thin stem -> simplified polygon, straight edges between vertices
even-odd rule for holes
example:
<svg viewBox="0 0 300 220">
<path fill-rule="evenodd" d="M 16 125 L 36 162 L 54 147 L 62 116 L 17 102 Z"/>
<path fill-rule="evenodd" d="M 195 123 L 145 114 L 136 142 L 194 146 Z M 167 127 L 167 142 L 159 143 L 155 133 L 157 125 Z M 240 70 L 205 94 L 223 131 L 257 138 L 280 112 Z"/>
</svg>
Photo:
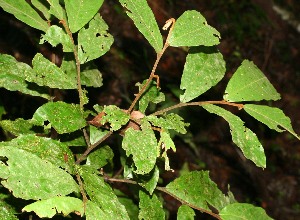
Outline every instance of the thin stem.
<svg viewBox="0 0 300 220">
<path fill-rule="evenodd" d="M 218 104 L 223 105 L 234 106 L 238 108 L 239 110 L 243 108 L 245 106 L 242 104 L 228 102 L 224 100 L 220 100 L 222 101 L 202 101 L 198 102 L 182 103 L 177 104 L 164 109 L 158 111 L 151 114 L 155 116 L 160 115 L 172 110 L 183 107 L 188 106 L 200 106 L 210 104 Z"/>
<path fill-rule="evenodd" d="M 83 199 L 84 209 L 84 213 L 86 209 L 86 204 L 88 200 L 88 199 L 85 192 L 84 188 L 83 183 L 79 174 L 77 172 L 76 177 L 79 184 L 80 191 L 82 195 Z"/>
</svg>

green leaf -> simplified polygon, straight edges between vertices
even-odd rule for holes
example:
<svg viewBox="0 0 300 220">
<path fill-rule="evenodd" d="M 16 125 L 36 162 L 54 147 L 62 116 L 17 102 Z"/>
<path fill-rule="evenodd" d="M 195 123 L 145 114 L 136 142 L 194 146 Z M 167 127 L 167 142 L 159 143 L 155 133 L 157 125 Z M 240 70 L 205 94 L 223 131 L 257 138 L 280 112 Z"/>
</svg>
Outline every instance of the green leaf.
<svg viewBox="0 0 300 220">
<path fill-rule="evenodd" d="M 13 91 L 18 91 L 22 93 L 27 94 L 34 96 L 39 96 L 48 99 L 51 97 L 47 94 L 47 90 L 34 84 L 25 81 L 26 75 L 33 72 L 30 66 L 26 64 L 21 62 L 17 62 L 14 57 L 4 54 L 0 54 L 0 87 L 2 87 L 8 90 Z"/>
<path fill-rule="evenodd" d="M 246 104 L 243 109 L 254 118 L 268 126 L 270 129 L 274 129 L 278 132 L 288 131 L 298 139 L 300 140 L 300 138 L 295 132 L 292 127 L 290 118 L 289 118 L 285 115 L 281 109 L 262 105 Z"/>
<path fill-rule="evenodd" d="M 66 216 L 72 212 L 79 212 L 82 216 L 84 212 L 84 206 L 82 200 L 78 199 L 79 198 L 67 197 L 63 196 L 61 197 L 56 197 L 45 200 L 38 201 L 26 206 L 22 209 L 22 212 L 27 211 L 25 212 L 30 212 L 32 211 L 36 213 L 40 218 L 51 218 L 57 213 L 61 213 L 65 216 Z"/>
<path fill-rule="evenodd" d="M 100 15 L 97 13 L 93 19 L 88 23 L 88 28 L 82 28 L 79 33 L 78 36 L 78 56 L 81 64 L 85 63 L 89 61 L 97 58 L 105 54 L 110 48 L 114 40 L 112 36 L 108 33 L 108 27 L 107 25 Z"/>
<path fill-rule="evenodd" d="M 174 26 L 174 28 L 171 34 L 169 41 L 170 46 L 178 47 L 181 46 L 201 46 L 199 45 L 207 46 L 211 46 L 219 44 L 220 37 L 220 33 L 215 29 L 209 25 L 207 23 L 206 19 L 202 16 L 200 12 L 193 10 L 189 11 L 185 11 L 177 20 Z"/>
<path fill-rule="evenodd" d="M 19 118 L 13 121 L 9 120 L 4 120 L 0 121 L 0 125 L 4 131 L 9 132 L 14 135 L 17 136 L 21 135 L 22 134 L 31 134 L 35 133 L 32 129 L 32 127 L 35 125 L 30 121 L 32 120 L 24 120 L 23 118 Z"/>
<path fill-rule="evenodd" d="M 58 67 L 47 59 L 41 54 L 37 53 L 33 59 L 32 62 L 34 71 L 29 72 L 26 76 L 26 80 L 32 82 L 33 82 L 41 86 L 47 86 L 51 88 L 70 89 L 76 89 L 77 85 L 76 74 L 72 75 L 67 75 Z"/>
<path fill-rule="evenodd" d="M 139 111 L 143 113 L 145 113 L 146 110 L 150 102 L 157 104 L 163 101 L 165 101 L 165 96 L 161 91 L 160 93 L 160 89 L 159 89 L 154 81 L 151 81 L 150 85 L 148 87 L 145 92 L 142 96 L 139 101 Z M 139 86 L 139 91 L 143 87 L 146 82 L 146 79 L 142 84 L 138 83 L 137 82 L 137 86 Z"/>
<path fill-rule="evenodd" d="M 102 138 L 108 133 L 110 132 L 106 130 L 101 130 L 103 129 L 99 128 L 93 126 L 89 126 L 90 130 L 90 143 L 93 144 L 94 144 Z"/>
<path fill-rule="evenodd" d="M 97 87 L 101 87 L 103 85 L 102 82 L 103 81 L 101 72 L 97 69 L 97 67 L 94 63 L 90 62 L 87 63 L 82 65 L 81 66 L 81 84 L 87 86 Z M 64 58 L 63 60 L 60 68 L 64 71 L 66 75 L 75 77 L 77 74 L 76 65 L 75 60 L 67 60 Z"/>
<path fill-rule="evenodd" d="M 39 43 L 42 44 L 46 42 L 48 42 L 54 47 L 58 45 L 58 44 L 62 44 L 63 46 L 63 51 L 66 52 L 72 52 L 73 50 L 73 45 L 70 38 L 65 31 L 61 28 L 55 25 L 53 25 L 47 30 L 45 35 L 42 35 L 42 37 Z"/>
<path fill-rule="evenodd" d="M 151 9 L 148 5 L 146 0 L 119 0 L 119 1 L 126 10 L 127 15 L 132 19 L 135 25 L 148 41 L 153 48 L 155 49 L 156 53 L 157 53 L 161 52 L 163 45 L 163 41 L 162 36 L 159 29 L 153 13 Z"/>
<path fill-rule="evenodd" d="M 37 9 L 41 12 L 43 13 L 44 17 L 48 20 L 50 20 L 51 14 L 49 13 L 49 9 L 44 5 L 46 4 L 47 6 L 47 1 L 45 0 L 31 0 L 31 4 Z"/>
<path fill-rule="evenodd" d="M 64 10 L 61 5 L 60 6 L 59 0 L 47 0 L 48 4 L 49 2 L 50 8 L 49 13 L 50 13 L 60 20 L 64 20 L 66 21 L 65 11 Z"/>
<path fill-rule="evenodd" d="M 177 220 L 194 220 L 195 215 L 196 217 L 194 210 L 187 205 L 181 205 L 178 210 L 177 215 Z"/>
<path fill-rule="evenodd" d="M 86 163 L 86 164 L 95 168 L 95 169 L 99 169 L 105 166 L 107 163 L 112 162 L 112 160 L 114 156 L 114 154 L 112 150 L 109 146 L 105 145 L 106 146 L 102 146 L 98 149 L 90 153 L 87 158 Z"/>
<path fill-rule="evenodd" d="M 92 204 L 91 214 L 94 213 L 104 212 L 106 218 L 101 219 L 115 219 L 116 216 L 118 216 L 118 219 L 129 219 L 127 212 L 125 208 L 119 201 L 117 197 L 109 185 L 105 183 L 103 179 L 91 171 L 93 169 L 89 169 L 86 167 L 82 167 L 81 174 L 84 181 L 84 186 L 87 193 L 91 201 L 96 205 Z M 88 206 L 87 208 L 87 215 L 88 213 Z M 98 209 L 94 206 L 98 206 Z M 95 218 L 98 219 L 100 218 Z"/>
<path fill-rule="evenodd" d="M 183 201 L 188 203 L 196 207 L 204 209 L 210 211 L 209 205 L 213 207 L 219 211 L 224 207 L 230 203 L 230 198 L 226 196 L 219 190 L 217 186 L 209 177 L 209 171 L 193 171 L 188 173 L 184 174 L 170 183 L 166 186 L 166 190 L 170 193 L 174 195 Z"/>
<path fill-rule="evenodd" d="M 83 117 L 81 112 L 80 109 L 79 105 L 70 104 L 62 102 L 49 102 L 38 108 L 34 114 L 32 119 L 36 124 L 44 126 L 44 121 L 49 121 L 52 127 L 60 134 L 73 132 L 86 126 L 86 122 Z"/>
<path fill-rule="evenodd" d="M 20 149 L 24 150 L 37 156 L 44 161 L 48 161 L 54 165 L 61 168 L 66 169 L 69 173 L 73 173 L 75 162 L 73 155 L 68 146 L 58 141 L 51 139 L 52 138 L 41 137 L 30 134 L 31 135 L 23 135 L 8 142 L 0 142 L 0 146 L 6 146 L 8 145 Z"/>
<path fill-rule="evenodd" d="M 70 29 L 72 33 L 74 33 L 81 29 L 81 28 L 91 20 L 98 11 L 101 6 L 103 2 L 103 0 L 65 0 L 65 5 L 68 18 L 69 26 Z"/>
<path fill-rule="evenodd" d="M 142 131 L 138 130 L 135 130 L 131 128 L 127 129 L 125 133 L 125 136 L 122 143 L 122 148 L 126 151 L 126 155 L 128 156 L 132 155 L 134 163 L 136 167 L 135 173 L 140 174 L 145 174 L 150 172 L 154 167 L 156 162 L 157 152 L 157 141 L 154 133 L 151 127 L 150 123 L 142 119 L 141 124 Z"/>
<path fill-rule="evenodd" d="M 128 213 L 130 219 L 133 220 L 138 220 L 138 216 L 139 210 L 138 206 L 130 199 L 125 197 L 118 197 L 118 199 L 122 205 L 124 205 Z"/>
<path fill-rule="evenodd" d="M 241 65 L 236 71 L 233 75 L 228 84 L 225 91 L 223 98 L 227 101 L 231 102 L 250 101 L 272 100 L 276 100 L 280 99 L 280 94 L 278 94 L 276 90 L 263 73 L 258 68 L 252 61 L 244 60 Z"/>
<path fill-rule="evenodd" d="M 12 14 L 18 19 L 30 26 L 37 29 L 41 30 L 45 32 L 48 28 L 48 25 L 46 21 L 42 19 L 39 15 L 26 1 L 22 0 L 0 0 L 0 7 L 2 7 L 4 11 L 5 11 Z"/>
<path fill-rule="evenodd" d="M 138 184 L 148 191 L 150 195 L 152 195 L 155 188 L 156 188 L 159 177 L 159 170 L 157 166 L 155 166 L 155 167 L 149 174 L 140 176 L 137 177 L 138 181 Z"/>
<path fill-rule="evenodd" d="M 6 169 L 10 172 L 8 176 L 1 176 L 2 179 L 1 184 L 12 192 L 15 197 L 27 200 L 31 199 L 38 200 L 51 198 L 55 196 L 60 196 L 67 195 L 73 192 L 78 192 L 79 188 L 72 176 L 48 161 L 44 160 L 30 152 L 7 145 L 0 147 L 0 156 L 8 158 Z"/>
<path fill-rule="evenodd" d="M 147 220 L 154 220 L 152 219 L 158 220 L 165 219 L 165 215 L 161 201 L 158 198 L 154 193 L 152 196 L 149 195 L 145 192 L 141 190 L 139 192 L 139 206 L 140 210 L 138 218 L 140 219 Z"/>
<path fill-rule="evenodd" d="M 167 154 L 167 152 L 170 148 L 171 149 L 175 152 L 176 152 L 176 148 L 174 143 L 171 137 L 170 136 L 169 132 L 165 130 L 162 130 L 160 133 L 160 140 L 158 146 L 162 148 L 163 151 L 162 156 L 165 160 L 165 170 L 170 171 L 168 170 L 173 170 L 170 167 L 169 162 L 169 158 Z"/>
<path fill-rule="evenodd" d="M 120 129 L 123 125 L 127 124 L 130 118 L 130 117 L 126 112 L 114 105 L 108 105 L 110 106 L 105 106 L 103 110 L 106 114 L 102 117 L 101 122 L 103 124 L 108 123 L 106 122 L 110 123 L 111 129 L 111 131 L 115 131 Z"/>
<path fill-rule="evenodd" d="M 182 76 L 181 81 L 180 89 L 185 90 L 184 94 L 180 96 L 180 102 L 188 102 L 202 94 L 218 83 L 224 76 L 226 69 L 222 54 L 218 52 L 214 49 L 210 48 L 196 47 L 198 48 L 191 48 L 187 57 Z"/>
<path fill-rule="evenodd" d="M 251 204 L 239 203 L 232 203 L 234 204 L 230 204 L 224 208 L 223 208 L 219 214 L 223 220 L 270 220 L 273 218 L 271 218 L 266 214 L 265 210 L 259 207 L 256 207 Z"/>
<path fill-rule="evenodd" d="M 170 130 L 170 129 L 174 130 L 179 133 L 184 134 L 186 133 L 186 131 L 185 127 L 189 125 L 189 123 L 184 123 L 183 118 L 178 115 L 174 113 L 171 113 L 159 118 L 156 116 L 150 115 L 146 117 L 145 117 L 151 124 L 155 126 L 160 127 L 166 130 Z"/>
<path fill-rule="evenodd" d="M 16 208 L 9 204 L 7 200 L 9 199 L 10 195 L 2 193 L 0 193 L 0 219 L 7 220 L 16 220 L 20 219 L 16 217 L 15 214 L 17 214 Z M 1 167 L 0 169 L 1 171 Z M 1 188 L 3 188 L 2 186 Z"/>
<path fill-rule="evenodd" d="M 114 219 L 109 214 L 105 212 L 95 203 L 89 200 L 88 199 L 86 206 L 85 216 L 86 214 L 86 220 L 97 220 L 110 219 Z"/>
<path fill-rule="evenodd" d="M 220 107 L 214 105 L 208 104 L 210 105 L 205 105 L 202 107 L 208 111 L 208 112 L 213 113 L 222 117 L 229 123 L 231 133 L 233 142 L 241 149 L 245 157 L 253 161 L 257 166 L 265 168 L 266 166 L 266 158 L 264 152 L 264 150 L 261 144 L 257 138 L 256 134 L 251 131 L 251 130 L 244 126 L 244 122 L 241 119 L 230 112 Z"/>
</svg>

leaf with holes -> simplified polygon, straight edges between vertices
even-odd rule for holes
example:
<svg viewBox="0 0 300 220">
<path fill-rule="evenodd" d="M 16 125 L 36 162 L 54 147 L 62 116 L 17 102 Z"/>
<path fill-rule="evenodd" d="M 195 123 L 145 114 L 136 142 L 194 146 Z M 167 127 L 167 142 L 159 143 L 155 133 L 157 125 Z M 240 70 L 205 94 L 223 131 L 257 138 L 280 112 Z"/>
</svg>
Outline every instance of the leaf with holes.
<svg viewBox="0 0 300 220">
<path fill-rule="evenodd" d="M 8 141 L 7 146 L 0 146 L 0 154 L 1 158 L 7 158 L 5 169 L 8 173 L 4 176 L 2 171 L 0 178 L 2 179 L 1 184 L 6 188 L 10 190 L 15 197 L 27 200 L 31 199 L 35 200 L 51 198 L 55 196 L 60 196 L 67 195 L 73 192 L 79 192 L 79 188 L 71 175 L 54 165 L 48 161 L 42 159 L 33 153 L 11 146 Z M 1 168 L 5 168 L 2 165 Z"/>
<path fill-rule="evenodd" d="M 111 129 L 113 131 L 119 130 L 123 125 L 127 124 L 130 118 L 130 116 L 123 110 L 114 105 L 104 106 L 103 112 L 105 112 L 105 114 L 102 118 L 101 120 L 101 124 L 110 123 Z"/>
<path fill-rule="evenodd" d="M 248 128 L 244 126 L 244 122 L 237 116 L 236 116 L 230 112 L 220 107 L 210 104 L 209 105 L 205 105 L 202 107 L 208 111 L 208 112 L 213 113 L 222 117 L 229 123 L 231 133 L 233 142 L 241 149 L 245 157 L 249 159 L 254 162 L 257 166 L 265 168 L 266 166 L 266 158 L 264 152 L 264 150 L 255 133 L 254 133 Z"/>
<path fill-rule="evenodd" d="M 276 90 L 266 77 L 258 68 L 252 61 L 244 60 L 241 65 L 236 71 L 231 78 L 226 88 L 225 93 L 223 97 L 226 101 L 232 102 L 251 101 L 272 100 L 276 100 L 280 99 L 280 94 L 278 94 Z"/>
<path fill-rule="evenodd" d="M 73 132 L 82 128 L 86 126 L 86 122 L 83 117 L 82 113 L 81 113 L 79 105 L 64 103 L 66 102 L 49 102 L 38 108 L 34 114 L 32 120 L 33 120 L 35 124 L 43 126 L 44 125 L 44 121 L 49 121 L 51 126 L 60 134 Z"/>
<path fill-rule="evenodd" d="M 207 46 L 211 46 L 219 44 L 220 37 L 220 33 L 215 29 L 209 25 L 207 23 L 206 19 L 202 16 L 200 12 L 193 10 L 189 11 L 185 11 L 177 20 L 174 26 L 174 28 L 171 34 L 169 41 L 170 46 L 178 47 L 181 46 L 201 46 L 199 45 Z"/>
<path fill-rule="evenodd" d="M 156 53 L 162 52 L 161 51 L 163 46 L 163 41 L 162 36 L 159 29 L 153 13 L 146 0 L 138 0 L 140 1 L 132 0 L 119 0 L 119 1 L 126 10 L 127 15 L 132 19 L 135 25 L 148 41 L 153 48 L 155 49 Z"/>
<path fill-rule="evenodd" d="M 191 48 L 188 55 L 187 54 L 186 62 L 184 66 L 183 75 L 182 74 L 180 89 L 185 90 L 184 94 L 180 96 L 180 102 L 188 102 L 202 94 L 218 83 L 224 76 L 226 69 L 222 54 L 214 49 L 201 47 L 197 47 L 195 48 Z"/>
<path fill-rule="evenodd" d="M 65 0 L 65 5 L 68 18 L 69 26 L 72 33 L 74 33 L 78 31 L 79 30 L 93 18 L 103 3 L 103 0 Z"/>
<path fill-rule="evenodd" d="M 99 14 L 96 14 L 94 18 L 88 23 L 88 27 L 86 28 L 82 28 L 79 33 L 78 36 L 78 57 L 80 61 L 81 64 L 85 63 L 89 61 L 97 58 L 101 56 L 107 52 L 110 48 L 114 40 L 112 36 L 108 33 L 108 26 Z"/>
<path fill-rule="evenodd" d="M 37 29 L 41 30 L 45 32 L 48 28 L 49 27 L 46 21 L 42 19 L 39 15 L 26 1 L 22 0 L 0 0 L 0 7 L 2 7 L 4 11 L 5 11 L 12 14 L 18 19 L 30 26 Z"/>
<path fill-rule="evenodd" d="M 140 210 L 139 215 L 139 219 L 150 220 L 156 219 L 157 220 L 164 220 L 165 218 L 165 212 L 164 212 L 162 203 L 154 193 L 152 196 L 149 195 L 145 192 L 141 190 L 139 192 L 139 206 Z"/>
<path fill-rule="evenodd" d="M 81 199 L 70 197 L 62 196 L 60 197 L 56 197 L 45 200 L 38 201 L 33 203 L 26 206 L 22 209 L 22 212 L 26 211 L 27 212 L 34 212 L 41 218 L 51 218 L 57 213 L 61 213 L 65 216 L 69 215 L 72 212 L 76 212 L 76 213 L 81 215 L 82 216 L 84 212 L 84 205 Z"/>
</svg>

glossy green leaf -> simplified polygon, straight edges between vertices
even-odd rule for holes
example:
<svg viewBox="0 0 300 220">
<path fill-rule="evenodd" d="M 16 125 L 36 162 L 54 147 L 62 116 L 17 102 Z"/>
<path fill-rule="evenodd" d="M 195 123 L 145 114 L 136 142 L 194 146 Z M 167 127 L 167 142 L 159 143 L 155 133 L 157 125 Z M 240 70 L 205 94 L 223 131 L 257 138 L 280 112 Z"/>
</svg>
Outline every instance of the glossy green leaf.
<svg viewBox="0 0 300 220">
<path fill-rule="evenodd" d="M 7 164 L 6 168 L 9 172 L 9 176 L 1 176 L 2 179 L 1 184 L 6 188 L 10 190 L 15 197 L 27 200 L 31 199 L 35 200 L 51 198 L 55 196 L 60 196 L 67 195 L 73 192 L 78 192 L 79 188 L 71 175 L 54 165 L 48 161 L 44 160 L 30 152 L 8 145 L 0 147 L 0 156 L 7 158 L 6 164 Z"/>
<path fill-rule="evenodd" d="M 99 169 L 106 165 L 107 163 L 112 162 L 112 160 L 114 156 L 114 154 L 112 150 L 109 146 L 105 145 L 106 146 L 102 146 L 98 149 L 90 153 L 87 158 L 86 163 L 86 164 L 95 168 L 95 169 Z"/>
<path fill-rule="evenodd" d="M 178 47 L 181 46 L 201 46 L 199 45 L 207 46 L 211 46 L 219 44 L 220 40 L 220 33 L 214 28 L 207 24 L 206 19 L 202 16 L 200 12 L 193 10 L 189 11 L 185 11 L 177 20 L 174 26 L 174 28 L 171 34 L 169 41 L 170 46 Z"/>
<path fill-rule="evenodd" d="M 104 106 L 103 112 L 105 112 L 105 115 L 102 117 L 101 122 L 102 124 L 109 123 L 112 131 L 115 131 L 120 129 L 123 125 L 127 124 L 130 118 L 130 117 L 126 112 L 114 105 Z"/>
<path fill-rule="evenodd" d="M 70 104 L 62 102 L 49 102 L 38 108 L 34 114 L 32 119 L 36 124 L 40 125 L 44 125 L 44 121 L 49 121 L 52 127 L 60 134 L 73 132 L 86 126 L 86 122 L 83 117 L 81 112 L 80 109 L 79 105 Z"/>
<path fill-rule="evenodd" d="M 135 173 L 140 174 L 145 174 L 150 172 L 154 167 L 156 162 L 157 152 L 157 141 L 154 133 L 151 127 L 150 123 L 142 119 L 141 124 L 142 131 L 138 130 L 135 130 L 131 128 L 127 129 L 125 133 L 125 136 L 122 143 L 122 147 L 126 152 L 126 156 L 127 154 L 128 158 L 131 154 L 136 168 Z"/>
<path fill-rule="evenodd" d="M 159 89 L 154 81 L 152 81 L 148 87 L 145 92 L 142 96 L 139 101 L 139 111 L 143 113 L 145 113 L 146 110 L 150 102 L 157 104 L 163 101 L 165 101 L 165 96 L 161 91 L 160 93 L 160 89 Z M 141 89 L 146 82 L 146 79 L 142 84 L 138 83 L 137 86 L 139 86 L 139 90 L 141 90 Z"/>
<path fill-rule="evenodd" d="M 41 12 L 43 13 L 44 17 L 48 20 L 50 20 L 51 14 L 49 12 L 49 8 L 45 5 L 47 5 L 47 0 L 31 0 L 31 4 L 37 9 Z"/>
<path fill-rule="evenodd" d="M 58 167 L 62 168 L 66 170 L 70 173 L 73 173 L 75 162 L 73 157 L 73 153 L 70 150 L 68 146 L 58 141 L 51 139 L 52 138 L 41 137 L 31 134 L 27 135 L 22 135 L 8 142 L 0 142 L 0 146 L 6 146 L 8 145 L 20 149 L 24 150 L 37 156 L 41 159 L 49 162 Z"/>
<path fill-rule="evenodd" d="M 259 207 L 256 207 L 251 204 L 239 203 L 232 203 L 234 204 L 230 204 L 224 208 L 223 208 L 219 214 L 222 219 L 225 220 L 270 220 L 273 218 L 271 218 L 266 214 L 265 210 Z"/>
<path fill-rule="evenodd" d="M 103 2 L 103 0 L 65 0 L 65 5 L 68 18 L 69 26 L 70 29 L 73 34 L 79 30 L 93 18 L 100 8 Z"/>
<path fill-rule="evenodd" d="M 95 64 L 91 62 L 89 62 L 82 65 L 81 66 L 81 84 L 87 86 L 96 87 L 100 87 L 103 85 L 103 81 L 101 72 L 100 72 Z M 77 74 L 76 65 L 75 60 L 70 60 L 63 59 L 62 63 L 60 68 L 65 72 L 65 74 L 71 77 L 75 77 Z"/>
<path fill-rule="evenodd" d="M 208 171 L 194 171 L 184 174 L 170 183 L 166 186 L 166 190 L 177 197 L 184 201 L 189 203 L 194 206 L 210 211 L 209 205 L 213 207 L 219 211 L 230 203 L 230 198 L 224 195 L 218 188 L 216 184 L 210 179 Z"/>
<path fill-rule="evenodd" d="M 243 109 L 249 114 L 256 119 L 261 122 L 267 125 L 270 129 L 274 129 L 278 132 L 288 131 L 298 139 L 300 140 L 300 138 L 295 132 L 292 127 L 290 118 L 285 115 L 281 109 L 262 105 L 246 104 Z"/>
<path fill-rule="evenodd" d="M 36 54 L 32 61 L 34 71 L 29 72 L 26 76 L 26 80 L 32 82 L 33 82 L 41 86 L 47 86 L 51 88 L 70 89 L 75 89 L 77 88 L 77 84 L 76 75 L 67 75 L 58 67 L 53 63 L 44 57 L 43 56 L 43 55 L 39 53 L 37 54 Z"/>
<path fill-rule="evenodd" d="M 140 210 L 138 218 L 140 219 L 147 220 L 154 220 L 152 219 L 159 220 L 163 220 L 165 219 L 165 215 L 161 201 L 158 198 L 154 193 L 152 196 L 149 195 L 145 192 L 141 190 L 139 192 L 139 206 Z"/>
<path fill-rule="evenodd" d="M 190 124 L 183 121 L 183 118 L 178 115 L 174 113 L 170 113 L 162 117 L 159 117 L 151 115 L 145 117 L 152 125 L 163 128 L 163 129 L 167 130 L 171 129 L 174 130 L 179 133 L 184 134 L 186 133 L 186 128 L 184 128 Z"/>
<path fill-rule="evenodd" d="M 104 182 L 103 178 L 98 176 L 97 174 L 92 172 L 92 169 L 89 169 L 82 166 L 81 175 L 84 181 L 84 187 L 90 199 L 90 200 L 96 205 L 92 205 L 92 213 L 104 212 L 106 218 L 101 219 L 114 219 L 117 215 L 119 219 L 129 219 L 127 212 L 125 208 L 119 201 L 117 197 L 109 185 Z M 94 207 L 97 206 L 98 208 Z M 88 208 L 87 211 L 88 214 Z M 95 218 L 98 219 L 100 218 Z"/>
<path fill-rule="evenodd" d="M 84 211 L 84 206 L 83 201 L 77 198 L 61 196 L 35 202 L 26 206 L 22 209 L 22 212 L 34 212 L 41 218 L 52 218 L 55 214 L 60 213 L 61 213 L 65 216 L 66 216 L 72 212 L 76 212 L 78 214 L 83 215 Z"/>
<path fill-rule="evenodd" d="M 208 104 L 210 105 L 205 105 L 202 107 L 208 111 L 208 112 L 213 113 L 222 117 L 229 123 L 231 133 L 233 142 L 241 149 L 245 157 L 249 159 L 254 162 L 257 166 L 265 168 L 266 166 L 266 158 L 264 152 L 264 150 L 255 133 L 254 134 L 251 130 L 244 126 L 244 122 L 237 116 L 236 116 L 230 112 L 220 107 L 214 105 Z"/>
<path fill-rule="evenodd" d="M 188 206 L 186 205 L 181 205 L 178 210 L 177 215 L 177 220 L 194 220 L 195 214 L 194 210 Z"/>
<path fill-rule="evenodd" d="M 141 175 L 137 177 L 138 181 L 138 184 L 148 191 L 150 195 L 152 195 L 155 188 L 156 188 L 159 177 L 159 170 L 157 166 L 155 166 L 155 167 L 149 174 L 145 175 Z"/>
<path fill-rule="evenodd" d="M 12 134 L 16 136 L 18 136 L 22 134 L 31 134 L 35 133 L 32 129 L 32 128 L 34 124 L 30 121 L 32 120 L 24 120 L 23 118 L 19 118 L 13 121 L 9 120 L 4 120 L 0 121 L 0 128 L 1 126 L 3 130 Z"/>
<path fill-rule="evenodd" d="M 79 33 L 78 36 L 78 56 L 81 64 L 85 63 L 89 61 L 97 58 L 105 54 L 110 48 L 114 40 L 112 36 L 108 33 L 108 27 L 107 25 L 100 15 L 97 13 L 93 19 L 88 23 L 88 28 L 82 28 Z"/>
<path fill-rule="evenodd" d="M 228 83 L 223 98 L 228 101 L 232 102 L 249 101 L 274 100 L 280 99 L 280 94 L 278 94 L 276 90 L 266 77 L 261 71 L 252 61 L 244 60 L 241 65 L 236 71 Z"/>
<path fill-rule="evenodd" d="M 180 96 L 180 102 L 188 102 L 202 94 L 218 83 L 224 76 L 226 69 L 222 54 L 214 49 L 208 48 L 198 47 L 196 48 L 191 48 L 188 55 L 187 54 L 186 62 L 184 66 L 183 75 L 182 74 L 180 89 L 185 90 L 184 94 Z"/>
<path fill-rule="evenodd" d="M 42 37 L 39 43 L 42 44 L 46 42 L 48 42 L 54 47 L 58 45 L 58 44 L 62 44 L 63 46 L 63 51 L 66 52 L 73 52 L 73 47 L 74 47 L 69 36 L 67 34 L 63 29 L 55 25 L 53 25 L 47 30 L 45 35 L 42 35 Z"/>
<path fill-rule="evenodd" d="M 41 30 L 45 32 L 48 28 L 49 27 L 46 21 L 42 19 L 39 15 L 26 1 L 22 0 L 0 0 L 0 7 L 2 7 L 4 11 L 5 11 L 12 14 L 18 19 L 30 26 L 37 29 Z"/>
<path fill-rule="evenodd" d="M 13 91 L 18 91 L 22 93 L 34 96 L 39 96 L 48 99 L 51 97 L 46 93 L 49 92 L 45 89 L 36 85 L 36 84 L 26 82 L 26 75 L 30 74 L 34 74 L 30 66 L 26 64 L 21 62 L 17 62 L 15 58 L 9 55 L 4 54 L 0 54 L 0 87 L 2 87 L 8 90 Z"/>
<path fill-rule="evenodd" d="M 146 0 L 119 0 L 119 1 L 126 10 L 127 15 L 132 19 L 135 25 L 148 41 L 153 48 L 155 49 L 156 53 L 157 53 L 161 52 L 163 45 L 163 41 L 162 36 L 159 29 L 153 13 Z"/>
</svg>

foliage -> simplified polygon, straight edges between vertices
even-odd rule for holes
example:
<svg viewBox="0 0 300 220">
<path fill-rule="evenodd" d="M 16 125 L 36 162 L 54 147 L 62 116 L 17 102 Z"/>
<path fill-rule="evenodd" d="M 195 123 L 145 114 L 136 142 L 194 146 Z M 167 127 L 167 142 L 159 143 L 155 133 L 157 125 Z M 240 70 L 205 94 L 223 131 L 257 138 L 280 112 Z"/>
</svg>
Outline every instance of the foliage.
<svg viewBox="0 0 300 220">
<path fill-rule="evenodd" d="M 61 43 L 64 54 L 63 61 L 60 67 L 51 62 L 42 53 L 37 53 L 32 61 L 32 66 L 17 61 L 13 56 L 0 54 L 0 86 L 8 90 L 39 97 L 48 101 L 37 109 L 30 119 L 1 120 L 0 125 L 5 133 L 13 135 L 13 139 L 0 142 L 0 169 L 1 187 L 8 189 L 7 193 L 1 194 L 1 206 L 0 215 L 7 219 L 15 219 L 19 211 L 4 198 L 18 198 L 25 202 L 21 212 L 34 212 L 41 218 L 50 218 L 61 213 L 66 217 L 72 213 L 91 219 L 166 219 L 161 191 L 183 203 L 178 210 L 178 219 L 194 219 L 196 209 L 219 219 L 269 219 L 264 210 L 250 204 L 238 203 L 230 191 L 224 194 L 210 178 L 208 171 L 199 171 L 187 172 L 164 187 L 157 186 L 160 174 L 166 170 L 172 170 L 169 164 L 168 151 L 177 151 L 173 139 L 175 133 L 184 135 L 189 124 L 179 115 L 169 111 L 187 106 L 201 106 L 206 110 L 223 118 L 228 122 L 233 141 L 241 150 L 243 154 L 257 166 L 266 168 L 266 159 L 263 147 L 254 132 L 250 130 L 240 118 L 218 105 L 233 106 L 247 113 L 270 128 L 280 132 L 287 131 L 300 140 L 299 136 L 293 130 L 290 119 L 278 108 L 241 102 L 269 100 L 277 100 L 281 97 L 269 81 L 253 62 L 245 60 L 232 76 L 223 95 L 224 100 L 214 101 L 190 102 L 217 84 L 224 76 L 226 71 L 223 56 L 215 47 L 220 41 L 220 33 L 208 24 L 202 14 L 194 10 L 185 12 L 176 20 L 170 18 L 162 29 L 169 30 L 165 43 L 152 11 L 145 0 L 119 0 L 129 17 L 158 55 L 148 79 L 141 83 L 137 83 L 139 90 L 128 109 L 121 109 L 115 105 L 95 106 L 96 111 L 92 111 L 85 106 L 90 102 L 83 87 L 102 87 L 101 74 L 93 64 L 93 60 L 98 58 L 109 51 L 114 39 L 108 31 L 108 26 L 98 12 L 104 1 L 70 0 L 60 1 L 56 0 L 42 1 L 35 0 L 31 2 L 33 7 L 25 1 L 17 0 L 0 0 L 0 6 L 26 24 L 43 32 L 40 44 L 47 42 L 54 47 Z M 177 105 L 149 113 L 149 105 L 165 102 L 165 96 L 160 90 L 159 77 L 155 72 L 161 58 L 168 47 L 189 47 L 180 87 L 182 91 Z M 79 103 L 52 102 L 48 89 L 77 90 L 79 95 Z M 118 154 L 102 142 L 115 133 L 122 135 L 122 143 Z M 113 188 L 112 182 L 119 182 L 136 185 L 132 198 Z M 113 156 L 123 164 L 123 176 L 120 172 L 117 180 L 110 171 L 114 164 Z M 6 110 L 0 105 L 1 117 Z M 70 141 L 63 141 L 67 134 Z M 71 51 L 74 57 L 69 59 Z M 88 121 L 90 114 L 94 118 Z M 163 160 L 166 166 L 161 166 Z"/>
</svg>

